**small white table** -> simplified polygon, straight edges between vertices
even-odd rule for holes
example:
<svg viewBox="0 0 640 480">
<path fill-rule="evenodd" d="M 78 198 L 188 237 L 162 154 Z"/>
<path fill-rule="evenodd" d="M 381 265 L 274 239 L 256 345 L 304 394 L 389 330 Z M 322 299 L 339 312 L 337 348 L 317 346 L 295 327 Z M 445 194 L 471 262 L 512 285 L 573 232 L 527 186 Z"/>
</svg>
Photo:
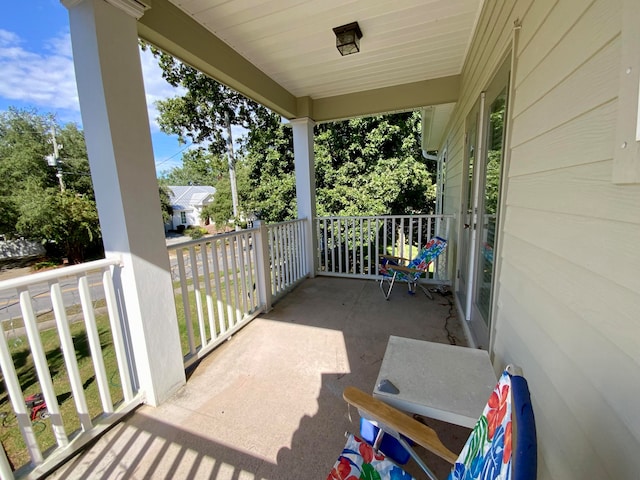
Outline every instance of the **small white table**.
<svg viewBox="0 0 640 480">
<path fill-rule="evenodd" d="M 497 381 L 488 353 L 483 350 L 442 344 L 394 336 L 390 337 L 373 394 L 373 396 L 399 409 L 470 428 L 474 427 Z M 384 378 L 393 383 L 400 392 L 396 394 L 380 391 L 378 387 Z"/>
</svg>

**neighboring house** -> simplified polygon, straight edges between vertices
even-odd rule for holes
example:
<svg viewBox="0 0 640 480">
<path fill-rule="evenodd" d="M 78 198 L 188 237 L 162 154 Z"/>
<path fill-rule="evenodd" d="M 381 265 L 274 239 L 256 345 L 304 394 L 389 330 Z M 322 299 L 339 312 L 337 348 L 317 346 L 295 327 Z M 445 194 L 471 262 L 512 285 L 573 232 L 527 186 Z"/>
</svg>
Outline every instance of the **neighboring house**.
<svg viewBox="0 0 640 480">
<path fill-rule="evenodd" d="M 214 196 L 216 189 L 211 186 L 169 186 L 171 194 L 170 199 L 170 203 L 173 210 L 173 215 L 171 221 L 165 225 L 165 230 L 173 230 L 177 229 L 179 225 L 190 226 L 201 226 L 209 223 L 209 219 L 200 217 L 203 207 L 213 202 Z"/>
</svg>

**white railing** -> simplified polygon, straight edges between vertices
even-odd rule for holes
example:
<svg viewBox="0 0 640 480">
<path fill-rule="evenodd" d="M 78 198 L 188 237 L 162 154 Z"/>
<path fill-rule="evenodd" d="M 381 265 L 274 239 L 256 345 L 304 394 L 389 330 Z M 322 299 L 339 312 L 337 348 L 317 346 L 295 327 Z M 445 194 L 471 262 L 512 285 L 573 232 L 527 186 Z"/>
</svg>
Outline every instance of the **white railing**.
<svg viewBox="0 0 640 480">
<path fill-rule="evenodd" d="M 342 217 L 318 217 L 315 222 L 318 241 L 318 275 L 364 278 L 380 278 L 378 257 L 383 253 L 410 259 L 415 258 L 421 246 L 434 236 L 439 236 L 448 240 L 452 215 L 392 215 L 386 216 Z M 423 280 L 427 283 L 450 283 L 448 268 L 449 248 L 434 262 L 433 273 L 427 278 Z"/>
<path fill-rule="evenodd" d="M 308 275 L 309 269 L 306 260 L 304 225 L 307 219 L 299 219 L 280 223 L 267 225 L 267 229 L 269 252 L 269 259 L 272 300 L 274 301 L 283 295 Z"/>
<path fill-rule="evenodd" d="M 260 282 L 262 264 L 259 228 L 254 228 L 185 242 L 168 247 L 173 279 L 175 284 L 176 305 L 185 359 L 186 368 L 220 344 L 265 309 L 265 303 L 260 294 Z"/>
<path fill-rule="evenodd" d="M 0 337 L 0 363 L 7 395 L 0 402 L 4 439 L 15 446 L 23 442 L 29 458 L 6 458 L 5 449 L 0 449 L 0 476 L 7 479 L 29 475 L 37 478 L 92 439 L 142 402 L 133 383 L 123 328 L 113 280 L 114 272 L 121 268 L 119 259 L 104 259 L 0 282 L 2 333 Z M 25 394 L 41 393 L 46 406 L 37 418 L 25 400 Z M 26 359 L 30 355 L 33 361 L 33 366 Z"/>
</svg>

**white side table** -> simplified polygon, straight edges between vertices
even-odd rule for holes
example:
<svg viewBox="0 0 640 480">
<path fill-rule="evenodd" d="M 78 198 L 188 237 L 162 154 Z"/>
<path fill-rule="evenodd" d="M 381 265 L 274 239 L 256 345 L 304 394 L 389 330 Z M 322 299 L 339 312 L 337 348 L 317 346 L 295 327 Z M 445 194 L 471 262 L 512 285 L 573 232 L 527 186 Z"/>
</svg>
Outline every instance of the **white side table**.
<svg viewBox="0 0 640 480">
<path fill-rule="evenodd" d="M 497 382 L 495 374 L 487 352 L 483 350 L 442 344 L 394 336 L 390 337 L 373 394 L 373 396 L 399 409 L 470 428 L 473 428 Z M 396 394 L 380 391 L 378 387 L 384 378 L 393 383 L 400 392 Z"/>
</svg>

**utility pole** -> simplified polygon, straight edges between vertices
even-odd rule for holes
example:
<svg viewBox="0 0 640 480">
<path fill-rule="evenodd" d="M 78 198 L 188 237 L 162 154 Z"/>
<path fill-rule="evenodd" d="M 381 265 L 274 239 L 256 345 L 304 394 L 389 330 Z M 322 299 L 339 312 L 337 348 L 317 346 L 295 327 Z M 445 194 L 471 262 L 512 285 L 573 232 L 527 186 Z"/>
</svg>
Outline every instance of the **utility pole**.
<svg viewBox="0 0 640 480">
<path fill-rule="evenodd" d="M 65 187 L 63 179 L 63 175 L 61 163 L 59 157 L 59 148 L 62 148 L 62 145 L 59 146 L 56 139 L 55 124 L 51 128 L 51 142 L 53 146 L 54 151 L 53 155 L 48 155 L 46 158 L 49 166 L 55 167 L 57 171 L 56 176 L 58 178 L 61 192 L 65 192 Z"/>
<path fill-rule="evenodd" d="M 236 230 L 240 230 L 239 226 L 237 222 L 239 218 L 238 207 L 238 198 L 236 182 L 235 163 L 232 134 L 229 113 L 225 110 L 225 121 L 227 132 L 228 165 L 232 199 L 232 203 L 235 227 Z"/>
</svg>

